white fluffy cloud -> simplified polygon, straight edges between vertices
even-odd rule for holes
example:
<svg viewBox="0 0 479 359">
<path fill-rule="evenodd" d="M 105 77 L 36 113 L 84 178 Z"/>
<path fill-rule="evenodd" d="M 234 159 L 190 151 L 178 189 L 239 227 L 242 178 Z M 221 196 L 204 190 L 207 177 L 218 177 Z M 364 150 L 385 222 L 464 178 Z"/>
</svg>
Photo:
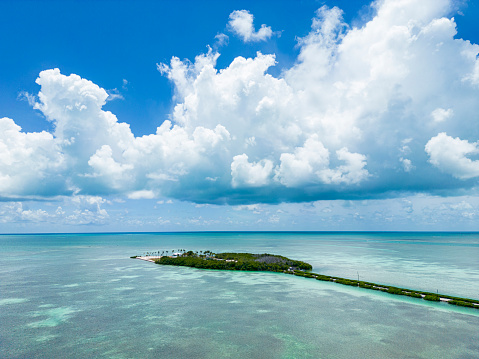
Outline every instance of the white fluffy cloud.
<svg viewBox="0 0 479 359">
<path fill-rule="evenodd" d="M 300 186 L 304 184 L 321 180 L 330 182 L 325 172 L 328 171 L 329 161 L 329 152 L 319 140 L 317 135 L 314 135 L 305 141 L 304 146 L 295 148 L 294 153 L 282 153 L 280 159 L 281 164 L 277 170 L 276 175 L 277 180 L 288 187 Z"/>
<path fill-rule="evenodd" d="M 377 14 L 361 28 L 350 27 L 343 22 L 341 9 L 321 7 L 313 19 L 310 33 L 299 40 L 299 55 L 295 64 L 277 77 L 270 75 L 267 69 L 277 65 L 275 55 L 258 53 L 254 58 L 236 57 L 226 68 L 218 69 L 216 65 L 219 54 L 211 49 L 191 62 L 173 57 L 169 64 L 159 64 L 157 69 L 173 83 L 175 90 L 175 105 L 169 119 L 163 122 L 153 134 L 135 138 L 128 124 L 119 122 L 115 115 L 102 109 L 110 95 L 95 84 L 74 74 L 66 76 L 57 69 L 42 71 L 37 81 L 41 88 L 34 106 L 54 124 L 54 132 L 25 133 L 9 118 L 0 119 L 0 198 L 49 196 L 70 194 L 85 195 L 119 194 L 132 198 L 170 197 L 190 201 L 232 204 L 343 198 L 364 198 L 404 191 L 442 191 L 474 186 L 473 178 L 479 176 L 479 164 L 469 156 L 477 154 L 479 130 L 473 119 L 479 111 L 477 77 L 479 46 L 456 37 L 456 24 L 449 14 L 451 2 L 447 0 L 385 0 L 375 3 Z M 230 15 L 230 28 L 247 41 L 271 37 L 271 28 L 264 26 L 255 33 L 252 14 L 238 10 Z"/>
<path fill-rule="evenodd" d="M 45 209 L 41 208 L 29 208 L 28 204 L 20 202 L 11 202 L 0 204 L 0 223 L 5 223 L 11 225 L 16 223 L 19 224 L 34 223 L 38 224 L 43 223 L 54 223 L 57 225 L 76 225 L 99 224 L 105 224 L 109 217 L 109 213 L 101 206 L 107 202 L 104 198 L 97 196 L 88 196 L 78 195 L 80 196 L 65 197 L 63 203 L 69 208 L 64 210 L 61 206 L 53 207 L 47 205 Z M 30 202 L 31 205 L 38 205 L 42 206 L 46 202 Z"/>
<path fill-rule="evenodd" d="M 437 122 L 443 122 L 447 120 L 453 116 L 453 110 L 451 109 L 447 109 L 447 110 L 442 108 L 438 108 L 431 112 L 431 115 L 434 121 Z"/>
<path fill-rule="evenodd" d="M 248 156 L 245 154 L 234 156 L 231 166 L 232 186 L 235 187 L 249 186 L 256 187 L 267 186 L 270 182 L 270 178 L 273 168 L 273 163 L 269 160 L 263 160 L 257 163 L 252 163 L 248 162 Z"/>
<path fill-rule="evenodd" d="M 20 202 L 11 202 L 0 206 L 0 223 L 13 223 L 17 222 L 21 223 L 32 222 L 45 222 L 49 220 L 52 216 L 45 211 L 41 209 L 32 210 L 23 207 L 25 206 Z"/>
<path fill-rule="evenodd" d="M 441 133 L 429 140 L 425 147 L 426 151 L 430 157 L 430 162 L 441 170 L 459 179 L 467 179 L 479 176 L 479 160 L 472 160 L 466 156 L 468 155 L 474 155 L 479 153 L 479 148 L 478 143 L 470 143 L 466 140 L 463 140 L 449 136 L 445 133 Z"/>
<path fill-rule="evenodd" d="M 235 10 L 229 15 L 229 19 L 230 19 L 228 24 L 232 32 L 239 36 L 244 42 L 251 42 L 264 41 L 270 38 L 273 34 L 271 27 L 262 24 L 259 30 L 256 32 L 253 23 L 253 15 L 249 11 L 245 10 Z"/>
<path fill-rule="evenodd" d="M 314 135 L 304 142 L 304 146 L 295 148 L 294 153 L 285 153 L 281 154 L 279 167 L 276 172 L 276 179 L 287 187 L 300 187 L 312 183 L 335 184 L 349 184 L 360 183 L 370 175 L 365 168 L 367 158 L 363 155 L 349 152 L 347 148 L 342 148 L 336 151 L 336 155 L 337 159 L 346 163 L 333 169 L 329 168 L 329 152 L 320 141 L 317 140 L 318 136 Z"/>
<path fill-rule="evenodd" d="M 34 194 L 38 192 L 41 194 L 57 194 L 56 191 L 62 192 L 65 187 L 60 176 L 65 167 L 64 157 L 52 134 L 46 132 L 32 133 L 27 133 L 21 132 L 21 128 L 15 124 L 13 120 L 8 118 L 0 118 L 0 197 L 19 196 L 26 194 Z"/>
</svg>

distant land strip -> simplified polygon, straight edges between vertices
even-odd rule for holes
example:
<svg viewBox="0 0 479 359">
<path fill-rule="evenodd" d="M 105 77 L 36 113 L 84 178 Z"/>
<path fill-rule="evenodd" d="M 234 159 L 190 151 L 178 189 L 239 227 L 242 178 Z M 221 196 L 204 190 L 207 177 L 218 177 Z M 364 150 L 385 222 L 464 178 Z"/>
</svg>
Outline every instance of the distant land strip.
<svg viewBox="0 0 479 359">
<path fill-rule="evenodd" d="M 458 297 L 429 292 L 420 291 L 386 285 L 363 281 L 319 274 L 310 272 L 312 266 L 308 263 L 287 258 L 287 257 L 271 254 L 231 253 L 214 253 L 210 251 L 188 251 L 181 249 L 176 252 L 172 251 L 170 256 L 168 251 L 149 252 L 142 256 L 134 256 L 130 257 L 152 262 L 162 265 L 185 266 L 194 268 L 224 270 L 259 271 L 277 272 L 341 284 L 384 292 L 395 295 L 401 295 L 436 302 L 446 302 L 449 304 L 464 307 L 479 309 L 479 300 Z"/>
</svg>

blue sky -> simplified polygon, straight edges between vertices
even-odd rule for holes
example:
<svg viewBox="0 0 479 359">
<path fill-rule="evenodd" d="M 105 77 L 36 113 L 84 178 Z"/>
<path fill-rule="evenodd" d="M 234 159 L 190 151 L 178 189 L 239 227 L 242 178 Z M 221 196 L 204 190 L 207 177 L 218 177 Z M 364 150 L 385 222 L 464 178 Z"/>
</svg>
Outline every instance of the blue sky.
<svg viewBox="0 0 479 359">
<path fill-rule="evenodd" d="M 160 1 L 4 1 L 0 3 L 0 214 L 0 232 L 194 231 L 199 230 L 478 230 L 479 129 L 477 125 L 479 85 L 479 33 L 474 26 L 479 10 L 475 2 L 444 0 L 385 0 L 381 1 L 230 1 Z"/>
</svg>

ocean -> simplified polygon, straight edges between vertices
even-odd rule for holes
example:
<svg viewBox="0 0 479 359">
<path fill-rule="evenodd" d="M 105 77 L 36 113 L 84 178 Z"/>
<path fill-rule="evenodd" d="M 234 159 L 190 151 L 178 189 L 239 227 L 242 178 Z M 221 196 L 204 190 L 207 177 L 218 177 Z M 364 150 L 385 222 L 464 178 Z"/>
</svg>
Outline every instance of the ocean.
<svg viewBox="0 0 479 359">
<path fill-rule="evenodd" d="M 128 258 L 146 252 L 182 249 L 279 254 L 313 264 L 313 272 L 427 291 L 479 299 L 479 233 L 371 233 L 234 232 L 208 233 L 151 233 L 0 235 L 0 358 L 344 358 L 479 358 L 479 310 L 452 306 L 277 273 L 219 271 L 163 266 Z"/>
</svg>

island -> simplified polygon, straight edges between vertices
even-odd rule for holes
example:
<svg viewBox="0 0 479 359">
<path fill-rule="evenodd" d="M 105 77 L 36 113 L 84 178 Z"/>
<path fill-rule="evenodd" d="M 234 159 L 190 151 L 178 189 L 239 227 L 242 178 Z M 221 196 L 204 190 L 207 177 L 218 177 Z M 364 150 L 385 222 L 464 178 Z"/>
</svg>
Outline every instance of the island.
<svg viewBox="0 0 479 359">
<path fill-rule="evenodd" d="M 135 256 L 135 258 L 152 261 L 158 264 L 165 265 L 183 266 L 207 269 L 228 270 L 257 271 L 281 272 L 298 270 L 309 271 L 313 268 L 310 264 L 296 260 L 292 260 L 283 256 L 270 254 L 232 253 L 214 253 L 210 251 L 200 251 L 200 253 L 181 250 L 170 255 L 161 255 Z"/>
<path fill-rule="evenodd" d="M 176 252 L 172 250 L 170 256 L 168 251 L 149 252 L 142 256 L 131 256 L 134 258 L 148 261 L 163 265 L 183 266 L 203 269 L 277 272 L 324 281 L 384 292 L 394 295 L 399 295 L 422 299 L 429 301 L 446 302 L 452 305 L 479 309 L 479 300 L 458 297 L 429 292 L 420 291 L 363 281 L 319 274 L 311 272 L 312 266 L 308 263 L 302 261 L 290 259 L 280 255 L 270 254 L 234 253 L 230 252 L 222 253 L 214 253 L 208 250 L 204 251 L 194 251 L 181 249 Z"/>
</svg>

